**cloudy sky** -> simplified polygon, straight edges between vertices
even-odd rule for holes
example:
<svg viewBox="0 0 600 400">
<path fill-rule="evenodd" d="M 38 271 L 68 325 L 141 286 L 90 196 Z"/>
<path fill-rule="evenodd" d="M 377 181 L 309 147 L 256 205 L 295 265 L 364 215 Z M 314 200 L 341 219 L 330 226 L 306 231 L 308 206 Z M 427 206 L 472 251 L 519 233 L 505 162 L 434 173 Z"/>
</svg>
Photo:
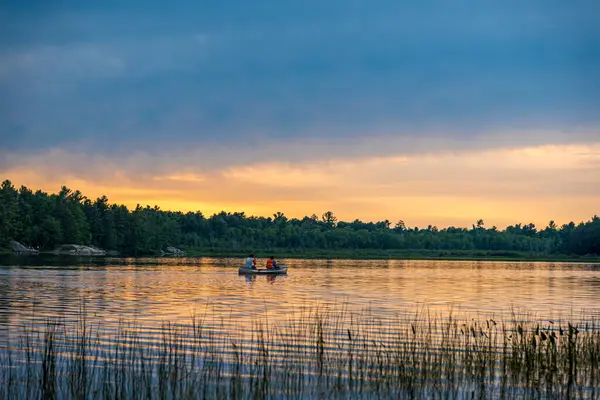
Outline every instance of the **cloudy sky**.
<svg viewBox="0 0 600 400">
<path fill-rule="evenodd" d="M 4 0 L 0 6 L 0 177 L 19 185 L 55 192 L 64 184 L 93 198 L 105 193 L 113 203 L 160 205 L 163 209 L 200 210 L 209 215 L 222 209 L 268 216 L 277 210 L 296 217 L 332 210 L 342 219 L 404 219 L 408 225 L 468 226 L 478 218 L 501 227 L 518 222 L 583 221 L 600 212 L 600 5 L 596 0 L 466 1 L 332 0 L 274 1 L 180 1 L 175 4 L 130 0 L 97 2 Z"/>
</svg>

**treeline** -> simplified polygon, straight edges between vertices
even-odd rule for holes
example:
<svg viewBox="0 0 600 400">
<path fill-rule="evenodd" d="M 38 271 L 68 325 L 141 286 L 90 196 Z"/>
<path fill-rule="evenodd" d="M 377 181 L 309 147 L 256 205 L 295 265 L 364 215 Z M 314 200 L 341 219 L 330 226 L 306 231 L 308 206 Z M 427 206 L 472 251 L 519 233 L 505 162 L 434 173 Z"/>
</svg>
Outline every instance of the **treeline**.
<svg viewBox="0 0 600 400">
<path fill-rule="evenodd" d="M 338 221 L 333 212 L 326 212 L 319 217 L 315 215 L 290 219 L 279 212 L 270 217 L 248 217 L 243 212 L 235 213 L 223 212 L 207 217 L 200 212 L 183 212 L 162 211 L 158 207 L 138 206 L 131 211 L 125 205 L 110 204 L 105 196 L 92 200 L 63 186 L 57 195 L 38 191 L 34 192 L 24 186 L 17 190 L 7 179 L 0 188 L 0 245 L 5 246 L 11 239 L 42 250 L 52 249 L 61 244 L 86 244 L 131 255 L 156 254 L 167 246 L 233 251 L 265 250 L 278 248 L 300 250 L 393 250 L 480 250 L 553 254 L 600 255 L 600 218 L 596 215 L 589 221 L 576 224 L 572 222 L 558 227 L 552 220 L 544 229 L 539 229 L 533 224 L 517 224 L 500 231 L 495 227 L 487 228 L 481 219 L 470 228 L 452 227 L 441 229 L 431 225 L 426 228 L 408 227 L 402 220 L 393 224 L 387 220 L 378 222 Z"/>
</svg>

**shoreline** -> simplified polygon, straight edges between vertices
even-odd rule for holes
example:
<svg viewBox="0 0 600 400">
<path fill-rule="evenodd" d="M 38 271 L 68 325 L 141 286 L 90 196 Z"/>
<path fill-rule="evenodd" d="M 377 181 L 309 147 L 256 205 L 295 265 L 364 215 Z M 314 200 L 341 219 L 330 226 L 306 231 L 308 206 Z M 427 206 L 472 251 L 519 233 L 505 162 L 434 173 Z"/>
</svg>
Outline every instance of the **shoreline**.
<svg viewBox="0 0 600 400">
<path fill-rule="evenodd" d="M 361 250 L 357 251 L 333 250 L 326 251 L 320 250 L 311 250 L 303 251 L 283 249 L 261 250 L 263 249 L 234 251 L 228 250 L 194 249 L 184 249 L 186 255 L 180 256 L 149 254 L 140 254 L 136 255 L 126 254 L 103 256 L 57 255 L 50 251 L 42 251 L 38 254 L 19 254 L 7 249 L 0 249 L 0 256 L 31 257 L 83 257 L 104 258 L 108 257 L 159 258 L 180 258 L 209 257 L 242 258 L 248 253 L 252 251 L 261 259 L 272 255 L 278 259 L 301 260 L 317 259 L 322 260 L 425 260 L 450 261 L 479 261 L 546 262 L 565 262 L 600 263 L 600 256 L 593 255 L 575 256 L 562 254 L 550 255 L 520 252 L 495 251 L 449 251 L 441 250 L 421 251 L 417 250 L 411 251 Z"/>
<path fill-rule="evenodd" d="M 600 263 L 600 256 L 578 256 L 558 255 L 554 256 L 536 255 L 512 255 L 474 254 L 440 254 L 436 251 L 432 252 L 438 254 L 425 254 L 418 252 L 408 252 L 404 253 L 392 252 L 343 252 L 338 251 L 322 252 L 312 252 L 312 251 L 300 253 L 277 250 L 278 251 L 254 251 L 258 258 L 263 258 L 272 255 L 278 259 L 289 259 L 308 260 L 313 259 L 328 260 L 397 260 L 395 261 L 408 260 L 469 261 L 504 261 L 527 262 L 565 262 Z M 240 252 L 186 250 L 185 257 L 238 257 L 242 258 L 246 253 Z"/>
</svg>

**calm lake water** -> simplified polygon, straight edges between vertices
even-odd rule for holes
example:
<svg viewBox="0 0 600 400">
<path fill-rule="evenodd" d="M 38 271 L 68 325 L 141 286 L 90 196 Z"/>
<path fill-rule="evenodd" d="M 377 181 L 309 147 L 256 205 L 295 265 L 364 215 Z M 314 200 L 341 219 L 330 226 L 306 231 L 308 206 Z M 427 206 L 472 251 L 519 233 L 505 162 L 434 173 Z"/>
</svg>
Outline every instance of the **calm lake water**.
<svg viewBox="0 0 600 400">
<path fill-rule="evenodd" d="M 532 262 L 287 260 L 288 276 L 239 276 L 237 271 L 242 259 L 221 258 L 71 259 L 33 257 L 0 260 L 0 398 L 85 398 L 113 396 L 144 398 L 347 398 L 350 392 L 354 398 L 444 398 L 600 397 L 597 362 L 600 352 L 599 324 L 600 264 Z"/>
<path fill-rule="evenodd" d="M 368 308 L 371 315 L 384 318 L 414 312 L 415 308 L 425 307 L 430 311 L 448 315 L 450 311 L 486 317 L 510 316 L 512 312 L 534 314 L 541 320 L 563 317 L 573 319 L 598 317 L 600 310 L 600 264 L 545 262 L 416 261 L 298 260 L 284 261 L 290 267 L 288 276 L 265 277 L 238 276 L 237 269 L 242 260 L 229 258 L 131 259 L 126 258 L 49 260 L 31 258 L 19 260 L 19 265 L 0 262 L 0 326 L 4 334 L 27 321 L 44 321 L 49 317 L 72 318 L 83 311 L 91 319 L 108 326 L 121 320 L 134 320 L 148 326 L 157 325 L 165 321 L 186 323 L 193 313 L 205 315 L 207 321 L 214 319 L 240 320 L 266 315 L 276 319 L 307 307 L 341 306 L 350 311 L 360 312 Z"/>
</svg>

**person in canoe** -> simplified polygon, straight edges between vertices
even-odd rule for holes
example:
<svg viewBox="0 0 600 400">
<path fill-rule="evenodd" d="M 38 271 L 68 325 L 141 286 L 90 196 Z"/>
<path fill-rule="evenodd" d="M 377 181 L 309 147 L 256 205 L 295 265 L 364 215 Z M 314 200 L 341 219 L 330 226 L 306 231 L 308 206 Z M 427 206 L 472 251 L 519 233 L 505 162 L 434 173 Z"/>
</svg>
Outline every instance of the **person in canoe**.
<svg viewBox="0 0 600 400">
<path fill-rule="evenodd" d="M 274 256 L 272 256 L 267 260 L 266 267 L 268 269 L 279 269 L 279 267 L 275 259 L 274 260 Z"/>
<path fill-rule="evenodd" d="M 247 257 L 245 261 L 244 268 L 252 269 L 256 269 L 256 259 L 254 255 L 254 253 L 250 253 L 249 257 Z"/>
</svg>

